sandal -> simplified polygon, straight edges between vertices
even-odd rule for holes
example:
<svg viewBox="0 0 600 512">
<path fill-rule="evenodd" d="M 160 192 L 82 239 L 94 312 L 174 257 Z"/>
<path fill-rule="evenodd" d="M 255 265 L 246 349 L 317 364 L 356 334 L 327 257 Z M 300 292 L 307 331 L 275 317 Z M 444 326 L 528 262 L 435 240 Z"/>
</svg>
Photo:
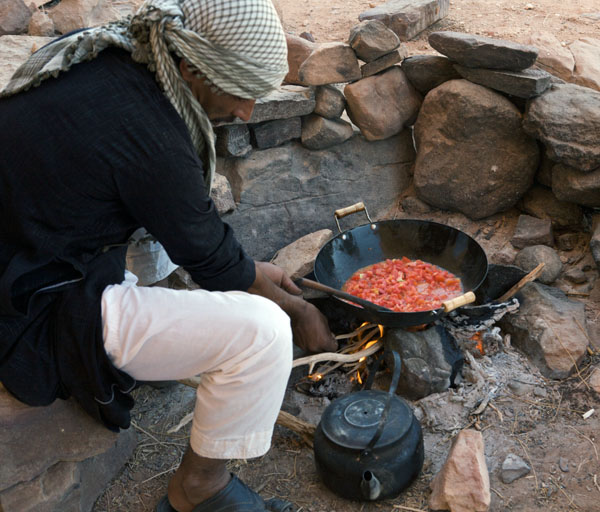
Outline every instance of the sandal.
<svg viewBox="0 0 600 512">
<path fill-rule="evenodd" d="M 226 487 L 210 498 L 197 505 L 192 512 L 293 512 L 293 504 L 276 498 L 269 500 L 266 504 L 262 498 L 245 484 L 236 476 L 232 474 L 232 478 Z M 176 512 L 174 508 L 169 503 L 167 494 L 159 502 L 155 512 Z"/>
</svg>

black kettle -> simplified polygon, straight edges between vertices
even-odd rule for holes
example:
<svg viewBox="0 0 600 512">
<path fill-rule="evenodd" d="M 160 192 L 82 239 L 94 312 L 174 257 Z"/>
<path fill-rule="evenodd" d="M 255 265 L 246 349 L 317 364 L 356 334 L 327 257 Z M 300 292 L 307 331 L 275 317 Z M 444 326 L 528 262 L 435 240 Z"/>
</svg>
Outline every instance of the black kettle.
<svg viewBox="0 0 600 512">
<path fill-rule="evenodd" d="M 340 496 L 351 500 L 370 501 L 393 498 L 399 495 L 422 470 L 424 455 L 422 429 L 407 402 L 395 393 L 401 372 L 401 360 L 398 352 L 392 352 L 394 360 L 394 371 L 389 392 L 368 389 L 348 394 L 333 401 L 324 411 L 314 434 L 314 453 L 318 473 L 327 487 Z"/>
</svg>

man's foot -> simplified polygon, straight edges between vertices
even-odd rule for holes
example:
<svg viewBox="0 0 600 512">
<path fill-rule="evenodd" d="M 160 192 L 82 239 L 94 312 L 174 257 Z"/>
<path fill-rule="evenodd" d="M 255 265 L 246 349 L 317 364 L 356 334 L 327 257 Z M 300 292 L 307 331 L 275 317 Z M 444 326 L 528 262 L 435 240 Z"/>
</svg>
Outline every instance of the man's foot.
<svg viewBox="0 0 600 512">
<path fill-rule="evenodd" d="M 178 512 L 192 512 L 196 506 L 211 498 L 226 487 L 230 481 L 232 476 L 226 468 L 226 460 L 205 458 L 195 454 L 189 446 L 179 467 L 169 482 L 168 495 L 171 506 Z"/>
</svg>

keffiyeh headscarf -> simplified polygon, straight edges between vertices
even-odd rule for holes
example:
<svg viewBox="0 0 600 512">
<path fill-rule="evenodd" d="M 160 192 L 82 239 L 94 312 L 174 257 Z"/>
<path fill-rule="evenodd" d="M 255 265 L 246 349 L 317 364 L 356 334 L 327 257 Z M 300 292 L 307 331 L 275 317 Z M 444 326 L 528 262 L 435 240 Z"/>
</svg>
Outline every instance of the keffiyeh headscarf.
<svg viewBox="0 0 600 512">
<path fill-rule="evenodd" d="M 133 60 L 145 64 L 153 71 L 160 86 L 189 129 L 192 140 L 206 167 L 205 180 L 209 191 L 216 162 L 213 131 L 208 117 L 184 80 L 171 54 L 181 57 L 214 88 L 245 99 L 256 99 L 264 96 L 279 86 L 288 70 L 286 40 L 279 18 L 271 0 L 146 0 L 134 17 L 76 33 L 53 42 L 34 53 L 15 73 L 0 95 L 5 97 L 38 85 L 45 79 L 68 70 L 72 65 L 95 58 L 101 50 L 113 46 L 123 48 L 131 53 Z"/>
</svg>

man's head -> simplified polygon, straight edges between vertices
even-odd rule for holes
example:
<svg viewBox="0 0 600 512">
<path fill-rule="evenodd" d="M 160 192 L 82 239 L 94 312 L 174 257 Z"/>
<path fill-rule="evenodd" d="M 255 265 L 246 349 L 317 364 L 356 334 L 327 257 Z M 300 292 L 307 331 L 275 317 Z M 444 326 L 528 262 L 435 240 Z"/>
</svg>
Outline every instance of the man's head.
<svg viewBox="0 0 600 512">
<path fill-rule="evenodd" d="M 210 85 L 205 79 L 192 70 L 185 59 L 180 59 L 179 68 L 183 78 L 188 84 L 193 94 L 202 106 L 210 121 L 214 124 L 231 122 L 238 118 L 246 122 L 250 119 L 255 103 L 255 99 L 246 99 L 223 92 Z"/>
<path fill-rule="evenodd" d="M 241 100 L 253 100 L 268 94 L 280 85 L 288 70 L 286 38 L 278 16 L 271 0 L 181 0 L 181 8 L 184 14 L 183 23 L 186 30 L 193 32 L 193 37 L 186 41 L 175 41 L 176 52 L 185 62 L 179 67 L 185 80 L 199 91 L 203 85 L 209 88 L 208 93 L 221 92 Z M 201 82 L 194 82 L 194 78 L 200 78 Z"/>
</svg>

